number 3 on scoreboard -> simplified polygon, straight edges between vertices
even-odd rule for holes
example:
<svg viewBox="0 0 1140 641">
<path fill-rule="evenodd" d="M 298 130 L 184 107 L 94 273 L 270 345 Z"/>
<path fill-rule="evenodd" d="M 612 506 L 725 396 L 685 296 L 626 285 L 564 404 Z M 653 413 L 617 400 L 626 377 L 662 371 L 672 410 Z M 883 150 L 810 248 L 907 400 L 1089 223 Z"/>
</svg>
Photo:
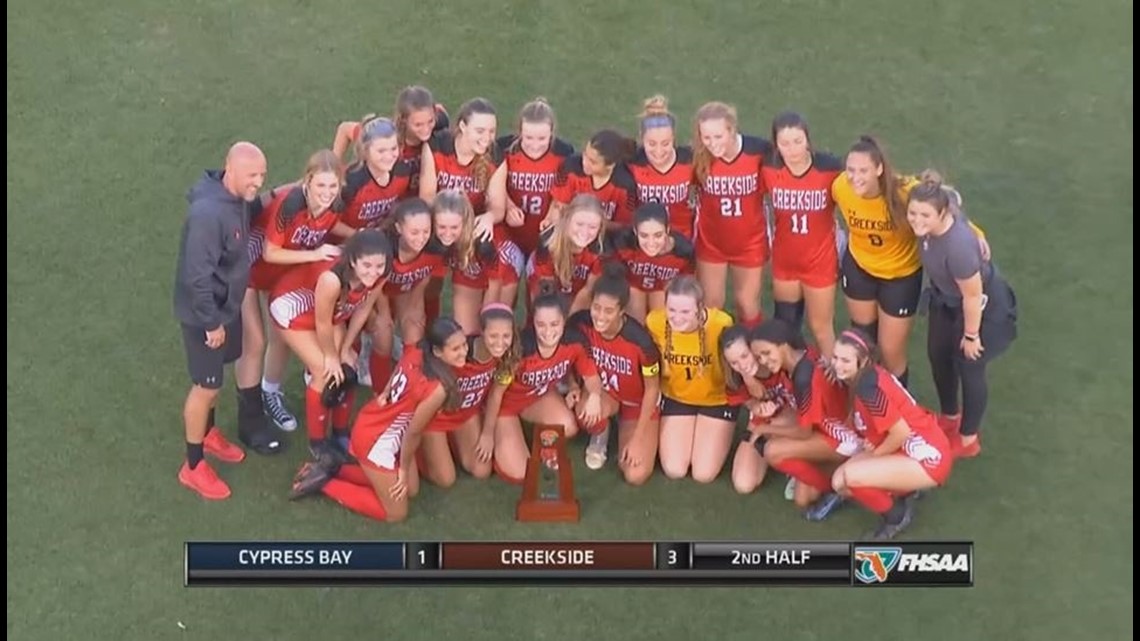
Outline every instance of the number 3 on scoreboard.
<svg viewBox="0 0 1140 641">
<path fill-rule="evenodd" d="M 722 216 L 729 217 L 742 217 L 742 210 L 740 200 L 739 198 L 721 198 L 720 203 L 720 208 Z"/>
</svg>

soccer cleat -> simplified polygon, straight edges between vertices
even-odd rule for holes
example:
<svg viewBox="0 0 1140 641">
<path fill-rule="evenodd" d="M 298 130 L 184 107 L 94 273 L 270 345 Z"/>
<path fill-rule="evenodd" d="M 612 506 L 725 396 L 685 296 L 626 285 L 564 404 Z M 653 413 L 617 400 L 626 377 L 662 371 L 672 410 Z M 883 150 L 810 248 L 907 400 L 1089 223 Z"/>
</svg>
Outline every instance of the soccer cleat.
<svg viewBox="0 0 1140 641">
<path fill-rule="evenodd" d="M 334 476 L 319 463 L 311 462 L 306 462 L 302 466 L 295 477 L 292 485 L 289 500 L 295 500 L 318 493 Z"/>
<path fill-rule="evenodd" d="M 953 442 L 955 458 L 972 458 L 978 456 L 981 452 L 980 437 L 976 438 L 969 445 L 963 444 L 962 440 L 960 437 Z"/>
<path fill-rule="evenodd" d="M 912 523 L 914 517 L 915 507 L 915 501 L 910 496 L 904 503 L 905 506 L 903 515 L 899 522 L 895 523 L 890 523 L 884 518 L 881 523 L 875 530 L 864 537 L 865 539 L 875 541 L 883 541 L 892 540 Z"/>
<path fill-rule="evenodd" d="M 205 499 L 214 500 L 222 500 L 230 497 L 231 491 L 228 485 L 218 477 L 213 469 L 204 459 L 194 469 L 190 468 L 188 462 L 184 462 L 178 474 L 178 479 L 183 485 L 197 493 Z"/>
<path fill-rule="evenodd" d="M 585 452 L 585 461 L 588 468 L 592 470 L 600 470 L 605 464 L 607 457 L 609 434 L 609 430 L 607 429 L 601 433 L 591 436 Z"/>
<path fill-rule="evenodd" d="M 814 522 L 822 521 L 828 518 L 832 513 L 846 502 L 846 498 L 834 492 L 829 492 L 814 502 L 804 510 L 804 516 L 806 520 Z"/>
<path fill-rule="evenodd" d="M 239 463 L 245 459 L 245 452 L 239 447 L 226 439 L 218 428 L 214 427 L 207 434 L 203 442 L 204 452 L 223 462 L 230 463 Z"/>
<path fill-rule="evenodd" d="M 793 501 L 795 497 L 795 493 L 797 481 L 794 477 L 789 477 L 786 483 L 784 490 L 784 499 L 788 501 Z"/>
<path fill-rule="evenodd" d="M 289 432 L 296 430 L 298 426 L 298 422 L 296 418 L 286 407 L 284 403 L 284 395 L 281 391 L 273 392 L 268 392 L 262 391 L 263 404 L 267 415 L 279 429 Z"/>
</svg>

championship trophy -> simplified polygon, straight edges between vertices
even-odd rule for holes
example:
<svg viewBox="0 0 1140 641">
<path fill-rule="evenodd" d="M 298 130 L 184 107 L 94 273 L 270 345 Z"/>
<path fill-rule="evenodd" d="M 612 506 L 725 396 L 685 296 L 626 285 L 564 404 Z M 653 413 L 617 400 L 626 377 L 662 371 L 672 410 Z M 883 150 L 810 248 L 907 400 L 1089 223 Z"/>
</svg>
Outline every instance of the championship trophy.
<svg viewBox="0 0 1140 641">
<path fill-rule="evenodd" d="M 516 509 L 516 520 L 526 522 L 575 522 L 579 520 L 580 508 L 574 491 L 573 472 L 567 452 L 564 430 L 561 425 L 540 425 L 535 425 L 530 459 L 527 465 L 522 494 Z"/>
</svg>

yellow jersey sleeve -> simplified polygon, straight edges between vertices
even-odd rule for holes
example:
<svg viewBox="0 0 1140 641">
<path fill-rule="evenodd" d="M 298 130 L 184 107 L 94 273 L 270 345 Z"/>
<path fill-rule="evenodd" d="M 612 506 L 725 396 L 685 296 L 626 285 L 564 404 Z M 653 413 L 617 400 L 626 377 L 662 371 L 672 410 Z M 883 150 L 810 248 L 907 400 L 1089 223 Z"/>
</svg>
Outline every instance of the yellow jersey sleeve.
<svg viewBox="0 0 1140 641">
<path fill-rule="evenodd" d="M 917 240 L 909 226 L 897 227 L 890 215 L 886 199 L 882 196 L 868 199 L 860 196 L 855 193 L 845 174 L 840 174 L 832 184 L 832 194 L 848 229 L 848 248 L 857 265 L 876 278 L 895 279 L 912 275 L 920 269 L 921 263 Z M 904 204 L 910 191 L 918 182 L 912 177 L 903 179 L 900 189 L 900 195 Z"/>
<path fill-rule="evenodd" d="M 513 381 L 513 373 L 508 371 L 509 372 L 502 372 L 495 375 L 495 381 L 498 385 L 505 386 L 509 386 Z"/>
</svg>

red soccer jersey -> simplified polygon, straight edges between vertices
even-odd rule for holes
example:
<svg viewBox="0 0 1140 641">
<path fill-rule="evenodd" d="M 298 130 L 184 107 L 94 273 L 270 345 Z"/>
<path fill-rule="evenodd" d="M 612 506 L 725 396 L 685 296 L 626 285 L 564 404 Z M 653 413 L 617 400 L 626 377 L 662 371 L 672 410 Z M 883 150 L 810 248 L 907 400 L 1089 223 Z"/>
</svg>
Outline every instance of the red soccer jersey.
<svg viewBox="0 0 1140 641">
<path fill-rule="evenodd" d="M 250 253 L 253 260 L 250 278 L 250 288 L 262 291 L 270 291 L 274 284 L 292 265 L 267 263 L 263 257 L 266 245 L 273 244 L 286 250 L 310 250 L 319 247 L 341 216 L 334 206 L 314 218 L 310 213 L 303 189 L 299 186 L 284 192 L 272 200 L 252 222 L 250 234 Z"/>
<path fill-rule="evenodd" d="M 848 395 L 846 387 L 841 384 L 829 381 L 819 361 L 819 353 L 810 347 L 792 371 L 791 380 L 800 426 L 806 428 L 820 428 L 825 421 L 843 421 L 847 418 Z"/>
<path fill-rule="evenodd" d="M 389 386 L 388 403 L 382 406 L 375 401 L 368 402 L 359 411 L 351 433 L 350 453 L 360 462 L 393 472 L 399 464 L 404 435 L 410 426 L 417 407 L 428 399 L 442 383 L 437 380 L 427 378 L 418 367 L 411 366 L 409 359 L 418 358 L 414 349 L 408 349 L 404 354 L 394 371 Z"/>
<path fill-rule="evenodd" d="M 632 288 L 647 292 L 663 291 L 668 284 L 679 275 L 693 273 L 695 256 L 692 243 L 678 231 L 671 231 L 673 246 L 668 252 L 652 257 L 640 249 L 634 228 L 621 230 L 614 240 L 616 257 L 626 265 L 627 280 Z"/>
<path fill-rule="evenodd" d="M 498 359 L 491 359 L 486 362 L 478 362 L 473 359 L 476 337 L 468 337 L 468 359 L 464 365 L 455 371 L 456 385 L 460 400 L 457 408 L 453 410 L 440 410 L 426 429 L 431 432 L 448 432 L 456 430 L 473 417 L 477 416 L 483 409 L 486 397 L 493 381 L 494 372 L 498 364 Z M 408 348 L 401 362 L 406 361 L 411 368 L 422 369 L 423 360 L 422 353 L 417 347 Z"/>
<path fill-rule="evenodd" d="M 695 214 L 691 199 L 690 187 L 693 182 L 693 155 L 690 147 L 676 147 L 676 161 L 663 173 L 649 162 L 644 150 L 639 148 L 638 153 L 628 166 L 636 186 L 636 205 L 640 206 L 647 203 L 660 203 L 666 206 L 669 213 L 669 222 L 671 230 L 676 231 L 688 238 L 692 239 Z"/>
<path fill-rule="evenodd" d="M 544 280 L 551 280 L 555 282 L 559 291 L 573 298 L 586 284 L 591 276 L 601 276 L 603 267 L 603 261 L 609 250 L 603 234 L 600 246 L 597 241 L 573 256 L 572 275 L 570 283 L 559 281 L 552 257 L 546 243 L 550 232 L 542 235 L 539 247 L 529 258 L 526 269 L 528 291 L 538 292 L 540 283 Z"/>
<path fill-rule="evenodd" d="M 835 203 L 831 194 L 831 185 L 844 168 L 838 157 L 823 153 L 813 153 L 811 167 L 802 176 L 796 176 L 784 165 L 767 165 L 762 168 L 762 181 L 770 201 L 774 218 L 774 236 L 772 244 L 773 269 L 779 279 L 779 273 L 797 276 L 827 271 L 833 279 L 837 271 Z"/>
<path fill-rule="evenodd" d="M 791 407 L 795 405 L 795 398 L 793 393 L 791 381 L 785 373 L 781 371 L 774 375 L 759 379 L 766 392 L 766 398 L 757 400 L 768 400 L 776 403 L 781 410 L 785 407 Z M 746 385 L 742 384 L 736 389 L 727 389 L 727 404 L 731 406 L 739 406 L 752 398 Z"/>
<path fill-rule="evenodd" d="M 380 224 L 399 200 L 405 198 L 412 175 L 410 166 L 405 162 L 399 160 L 387 177 L 385 184 L 379 184 L 366 165 L 360 163 L 347 172 L 345 185 L 342 191 L 341 199 L 344 204 L 343 222 L 354 229 L 375 228 Z"/>
<path fill-rule="evenodd" d="M 443 269 L 445 264 L 445 250 L 439 246 L 437 241 L 433 238 L 417 256 L 410 261 L 406 262 L 401 261 L 398 250 L 399 244 L 398 237 L 393 236 L 391 240 L 393 247 L 397 248 L 383 290 L 386 296 L 393 297 L 411 290 L 420 282 L 427 279 L 438 271 Z"/>
<path fill-rule="evenodd" d="M 331 270 L 337 264 L 336 259 L 292 266 L 274 285 L 269 297 L 268 307 L 270 315 L 278 326 L 284 329 L 299 330 L 316 330 L 316 308 L 315 293 L 318 281 L 323 274 Z M 370 288 L 359 286 L 342 291 L 335 305 L 332 320 L 333 325 L 346 323 L 373 290 L 383 285 L 383 278 Z"/>
<path fill-rule="evenodd" d="M 559 344 L 548 358 L 540 354 L 536 336 L 533 328 L 527 328 L 521 335 L 521 359 L 510 379 L 510 385 L 504 395 L 503 405 L 523 403 L 545 394 L 551 385 L 563 380 L 572 368 L 579 378 L 584 378 L 598 375 L 598 371 L 591 358 L 589 344 L 576 326 L 567 325 Z"/>
<path fill-rule="evenodd" d="M 698 199 L 697 236 L 725 257 L 736 257 L 749 252 L 762 251 L 766 259 L 768 249 L 767 228 L 764 212 L 761 170 L 766 158 L 771 157 L 771 144 L 765 139 L 742 135 L 740 151 L 732 161 L 713 158 L 704 182 L 697 185 Z"/>
<path fill-rule="evenodd" d="M 474 245 L 474 251 L 466 266 L 461 266 L 454 246 L 448 248 L 445 257 L 445 267 L 451 271 L 453 284 L 478 289 L 486 289 L 490 280 L 500 280 L 502 276 L 502 268 L 499 252 L 494 241 L 505 238 L 505 233 L 497 224 L 494 228 L 492 241 L 475 240 Z"/>
<path fill-rule="evenodd" d="M 552 199 L 551 194 L 558 172 L 567 158 L 574 154 L 573 146 L 559 138 L 555 138 L 545 154 L 536 159 L 530 158 L 516 144 L 516 135 L 500 137 L 498 144 L 504 152 L 507 165 L 507 193 L 509 200 L 523 211 L 526 220 L 521 227 L 508 227 L 509 237 L 528 255 L 538 247 L 539 225 L 546 216 Z"/>
<path fill-rule="evenodd" d="M 636 186 L 628 169 L 623 165 L 616 165 L 609 180 L 599 187 L 595 187 L 593 178 L 585 174 L 581 154 L 576 154 L 567 158 L 559 172 L 551 194 L 554 200 L 565 205 L 569 203 L 576 195 L 584 193 L 595 195 L 603 205 L 605 219 L 616 224 L 627 226 L 631 224 L 636 200 Z"/>
<path fill-rule="evenodd" d="M 429 142 L 435 164 L 438 191 L 456 189 L 465 192 L 477 215 L 484 213 L 487 209 L 486 196 L 486 185 L 479 186 L 476 177 L 476 164 L 474 160 L 465 165 L 460 163 L 456 153 L 454 140 L 450 132 L 444 131 L 436 134 Z M 485 156 L 490 165 L 484 180 L 488 181 L 503 161 L 503 154 L 497 143 L 493 142 Z"/>
<path fill-rule="evenodd" d="M 882 443 L 892 427 L 901 420 L 905 421 L 912 433 L 907 445 L 916 437 L 945 453 L 949 451 L 948 443 L 944 434 L 938 426 L 935 415 L 919 405 L 897 379 L 881 366 L 876 365 L 871 369 L 864 371 L 855 382 L 854 426 L 869 443 L 876 446 Z"/>
<path fill-rule="evenodd" d="M 627 405 L 640 405 L 643 401 L 645 377 L 660 376 L 660 353 L 648 331 L 634 319 L 626 317 L 618 335 L 611 339 L 607 339 L 594 329 L 589 310 L 583 310 L 574 314 L 568 321 L 567 326 L 576 328 L 583 335 L 590 346 L 593 361 L 598 370 L 605 390 L 621 403 Z"/>
</svg>

